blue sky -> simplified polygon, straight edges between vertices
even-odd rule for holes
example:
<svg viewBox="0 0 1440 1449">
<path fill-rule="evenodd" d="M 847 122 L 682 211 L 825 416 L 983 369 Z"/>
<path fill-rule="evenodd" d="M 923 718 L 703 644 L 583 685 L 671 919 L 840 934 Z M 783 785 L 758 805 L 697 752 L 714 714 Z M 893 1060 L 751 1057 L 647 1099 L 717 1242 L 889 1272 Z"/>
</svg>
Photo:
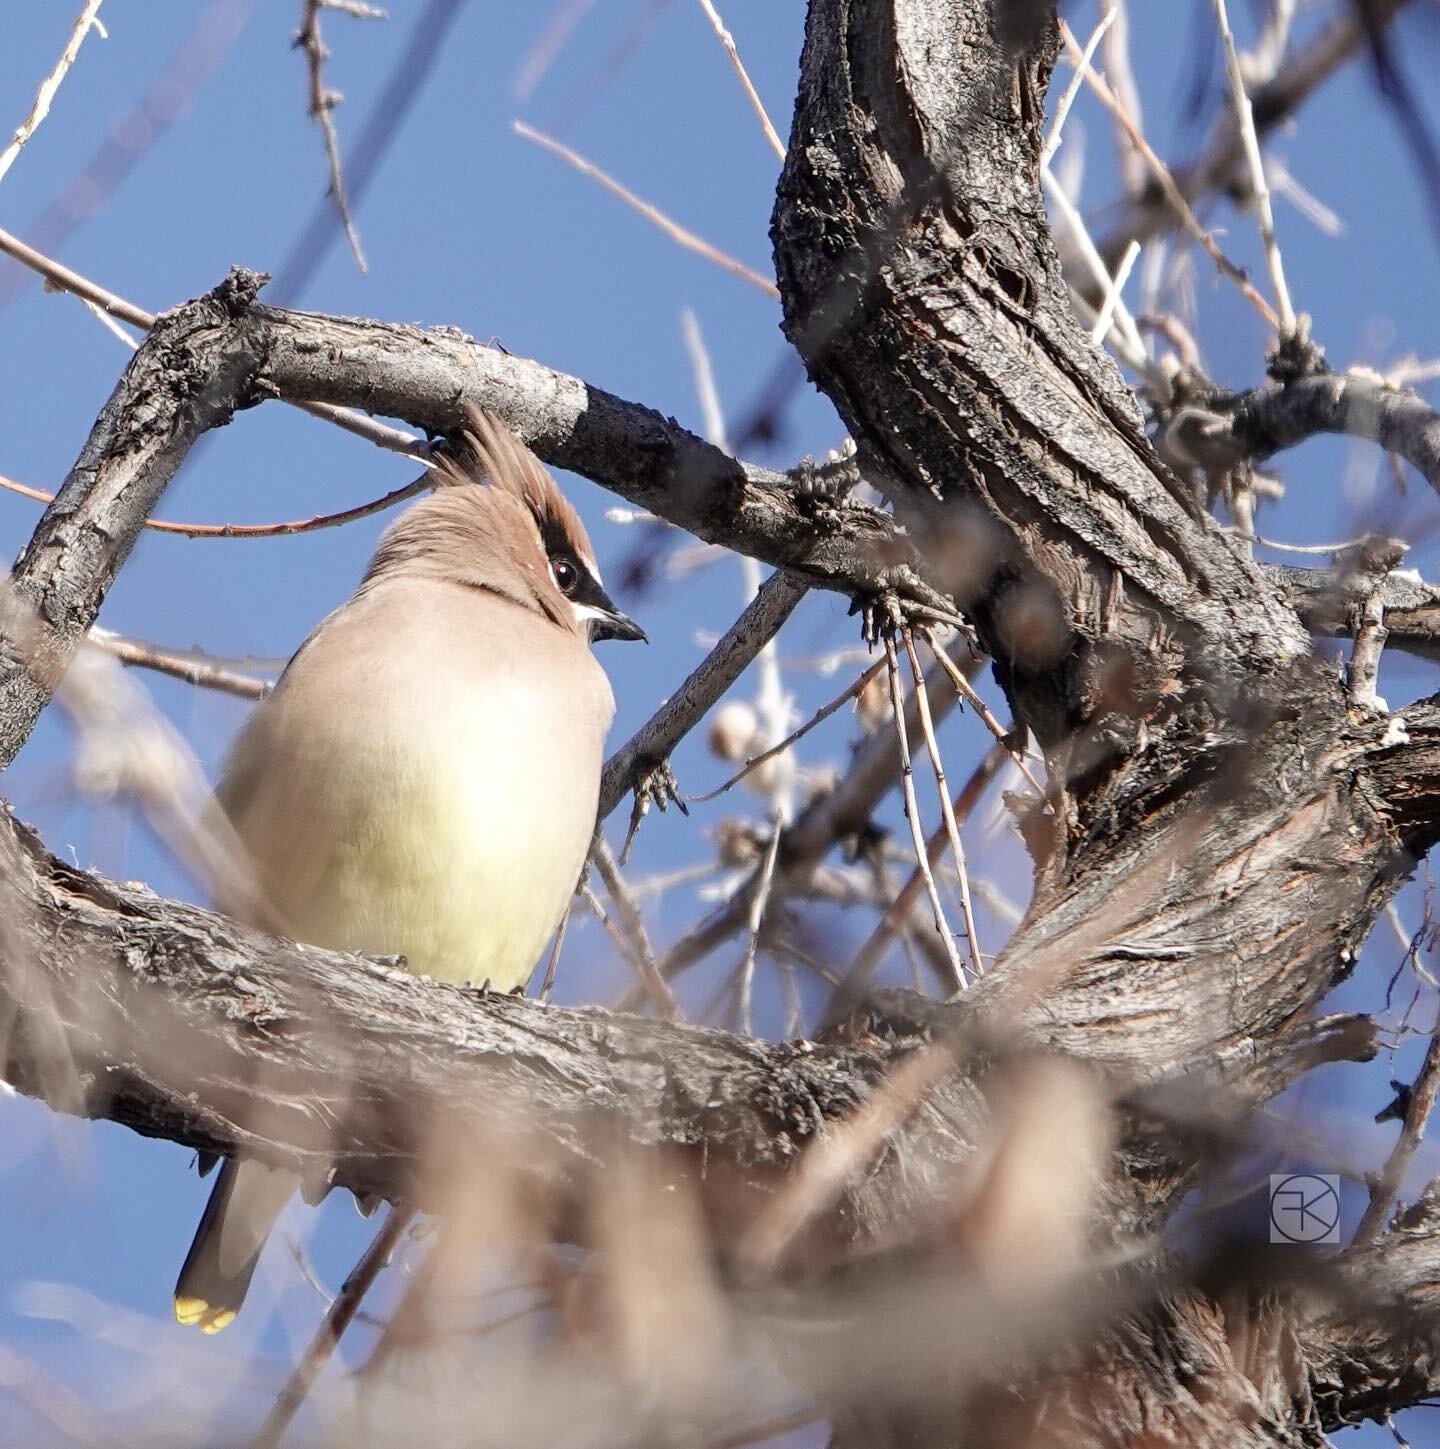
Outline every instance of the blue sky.
<svg viewBox="0 0 1440 1449">
<path fill-rule="evenodd" d="M 528 99 L 515 95 L 515 79 L 553 8 L 473 0 L 460 6 L 432 70 L 357 214 L 370 272 L 359 276 L 340 238 L 295 303 L 320 310 L 459 327 L 701 428 L 679 317 L 695 310 L 729 416 L 745 416 L 786 352 L 775 301 L 680 248 L 566 165 L 513 134 L 514 117 L 555 132 L 684 225 L 761 272 L 770 272 L 767 230 L 777 164 L 698 5 L 691 0 L 610 0 L 589 12 Z M 211 0 L 207 5 L 109 0 L 102 12 L 110 38 L 87 42 L 45 125 L 0 186 L 0 224 L 23 236 L 170 65 L 194 25 L 238 32 L 171 129 L 146 149 L 116 192 L 57 248 L 65 263 L 147 308 L 163 309 L 214 285 L 234 263 L 278 273 L 324 194 L 320 135 L 305 113 L 304 63 L 291 44 L 297 6 L 265 0 Z M 0 1206 L 11 1229 L 0 1275 L 0 1337 L 70 1384 L 109 1386 L 143 1417 L 147 1384 L 183 1371 L 197 1414 L 216 1408 L 209 1366 L 253 1351 L 259 1381 L 274 1374 L 318 1315 L 319 1300 L 277 1252 L 259 1304 L 214 1347 L 169 1323 L 169 1286 L 206 1194 L 181 1149 L 11 1101 L 0 1146 Z M 1346 223 L 1343 236 L 1325 236 L 1282 199 L 1276 213 L 1293 294 L 1335 362 L 1386 363 L 1439 348 L 1440 249 L 1415 171 L 1363 68 L 1352 68 L 1273 143 L 1289 169 Z M 383 519 L 304 537 L 248 542 L 146 536 L 110 595 L 101 622 L 160 643 L 238 655 L 286 656 L 356 582 Z M 305 516 L 373 498 L 409 480 L 410 466 L 278 405 L 246 413 L 195 452 L 163 501 L 161 517 L 249 523 Z M 0 474 L 46 489 L 61 481 L 125 360 L 124 349 L 77 303 L 30 282 L 0 308 Z M 1432 579 L 1440 570 L 1436 500 L 1416 477 L 1402 500 L 1365 446 L 1321 439 L 1278 461 L 1288 495 L 1260 519 L 1263 534 L 1304 544 L 1348 537 L 1377 516 L 1418 541 L 1409 561 Z M 193 897 L 197 888 L 127 810 L 74 800 L 64 782 L 70 742 L 62 722 L 48 717 L 6 780 L 6 793 L 53 847 L 106 872 Z M 727 560 L 626 602 L 654 643 L 603 650 L 619 702 L 615 742 L 643 720 L 728 624 L 742 601 L 739 570 Z M 1135 60 L 1150 137 L 1165 155 L 1188 155 L 1214 114 L 1219 73 L 1197 70 L 1188 6 L 1136 6 Z M 343 144 L 357 137 L 422 5 L 401 0 L 383 25 L 328 16 L 329 84 L 347 97 L 335 114 Z M 799 1 L 730 0 L 721 8 L 782 136 L 787 135 L 804 15 Z M 11 0 L 0 55 L 0 132 L 24 115 L 80 4 Z M 1198 267 L 1199 335 L 1212 376 L 1238 387 L 1260 378 L 1265 329 L 1232 288 Z M 1370 1073 L 1332 1073 L 1295 1107 L 1378 1158 L 1395 1131 L 1370 1127 L 1390 1062 Z M 684 821 L 673 812 L 648 822 L 635 857 L 637 874 L 709 857 L 707 829 L 759 806 L 737 794 Z M 151 691 L 212 774 L 245 706 L 156 678 Z M 782 466 L 835 446 L 842 431 L 828 402 L 801 386 L 784 409 L 780 436 L 750 456 Z M 346 1201 L 295 1219 L 324 1281 L 337 1284 L 367 1234 Z M 574 930 L 560 978 L 567 999 L 605 999 L 623 977 L 596 928 Z M 855 642 L 843 599 L 810 598 L 783 635 L 786 657 L 811 657 Z M 1084 150 L 1086 204 L 1115 193 L 1107 119 L 1082 98 L 1061 156 Z M 637 537 L 604 517 L 614 500 L 580 479 L 566 478 L 612 577 Z M 1023 902 L 1024 860 L 1005 832 L 985 831 L 983 808 L 969 834 L 988 874 Z M 1381 932 L 1337 1001 L 1373 1007 L 1399 952 Z M 1440 35 L 1417 14 L 1401 28 L 1412 78 L 1434 73 Z M 1433 689 L 1432 667 L 1390 658 L 1383 687 L 1393 704 Z M 34 503 L 0 493 L 0 540 L 13 556 L 38 517 Z M 952 780 L 984 744 L 970 716 L 949 725 L 945 743 Z M 649 914 L 662 943 L 695 917 L 695 897 L 677 892 Z M 675 762 L 689 791 L 717 784 L 722 770 L 692 741 Z M 1263 274 L 1250 222 L 1215 209 L 1228 249 Z M 845 679 L 786 669 L 801 710 L 833 694 Z M 853 727 L 843 714 L 817 735 L 806 760 L 838 759 Z M 725 955 L 691 992 L 701 1002 L 734 959 Z M 1088 32 L 1090 7 L 1069 6 L 1071 24 Z M 981 927 L 997 943 L 1004 928 L 988 911 Z M 858 926 L 832 922 L 842 947 Z M 0 299 L 16 279 L 0 261 Z M 1198 82 L 1202 113 L 1185 110 Z M 260 1401 L 237 1385 L 247 1413 Z"/>
</svg>

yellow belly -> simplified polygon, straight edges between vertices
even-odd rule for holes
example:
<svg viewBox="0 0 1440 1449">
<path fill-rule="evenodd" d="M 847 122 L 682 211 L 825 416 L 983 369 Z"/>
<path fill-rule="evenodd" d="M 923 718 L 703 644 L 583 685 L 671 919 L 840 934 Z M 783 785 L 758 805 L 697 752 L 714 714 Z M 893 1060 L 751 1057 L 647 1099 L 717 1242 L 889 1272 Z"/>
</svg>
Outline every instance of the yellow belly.
<svg viewBox="0 0 1440 1449">
<path fill-rule="evenodd" d="M 226 809 L 254 865 L 266 900 L 290 935 L 312 944 L 374 955 L 403 955 L 414 973 L 511 989 L 527 980 L 569 902 L 585 858 L 595 818 L 602 739 L 569 741 L 570 748 L 546 750 L 543 710 L 523 696 L 388 720 L 364 717 L 313 738 L 270 728 L 257 732 L 251 758 L 221 793 Z M 502 710 L 512 747 L 496 751 L 496 714 Z"/>
<path fill-rule="evenodd" d="M 411 737 L 397 750 L 364 749 L 330 761 L 285 812 L 284 835 L 278 846 L 272 810 L 241 812 L 236 824 L 258 866 L 265 895 L 295 937 L 320 946 L 405 957 L 409 970 L 438 979 L 489 983 L 504 991 L 526 982 L 567 905 L 584 861 L 595 809 L 595 769 L 580 762 L 550 762 L 552 769 L 535 771 L 466 751 L 453 737 L 437 752 Z"/>
</svg>

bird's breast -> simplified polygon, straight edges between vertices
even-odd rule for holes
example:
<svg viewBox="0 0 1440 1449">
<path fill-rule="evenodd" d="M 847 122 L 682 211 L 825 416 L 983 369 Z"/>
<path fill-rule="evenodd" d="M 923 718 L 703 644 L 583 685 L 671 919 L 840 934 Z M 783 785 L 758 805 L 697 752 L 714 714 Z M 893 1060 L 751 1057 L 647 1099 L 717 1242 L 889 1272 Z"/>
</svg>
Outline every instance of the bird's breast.
<svg viewBox="0 0 1440 1449">
<path fill-rule="evenodd" d="M 526 981 L 570 900 L 593 832 L 609 695 L 577 705 L 576 682 L 595 690 L 592 675 L 541 666 L 522 650 L 509 650 L 503 660 L 430 661 L 392 652 L 365 671 L 327 669 L 328 658 L 299 656 L 293 671 L 241 741 L 222 799 L 259 873 L 264 895 L 296 938 L 322 946 L 405 957 L 410 970 L 440 979 L 483 982 L 505 991 Z M 600 675 L 587 650 L 582 663 Z"/>
</svg>

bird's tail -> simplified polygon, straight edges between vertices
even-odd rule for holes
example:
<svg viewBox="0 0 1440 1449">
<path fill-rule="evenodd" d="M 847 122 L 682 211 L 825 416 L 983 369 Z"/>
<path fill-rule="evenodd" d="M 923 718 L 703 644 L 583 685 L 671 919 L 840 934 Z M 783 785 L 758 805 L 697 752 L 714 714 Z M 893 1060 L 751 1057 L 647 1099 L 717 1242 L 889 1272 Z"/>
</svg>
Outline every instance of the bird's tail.
<svg viewBox="0 0 1440 1449">
<path fill-rule="evenodd" d="M 198 1325 L 207 1334 L 217 1333 L 232 1322 L 243 1303 L 261 1250 L 278 1217 L 302 1180 L 297 1173 L 256 1162 L 227 1159 L 223 1164 L 175 1286 L 174 1309 L 177 1320 L 184 1325 Z"/>
</svg>

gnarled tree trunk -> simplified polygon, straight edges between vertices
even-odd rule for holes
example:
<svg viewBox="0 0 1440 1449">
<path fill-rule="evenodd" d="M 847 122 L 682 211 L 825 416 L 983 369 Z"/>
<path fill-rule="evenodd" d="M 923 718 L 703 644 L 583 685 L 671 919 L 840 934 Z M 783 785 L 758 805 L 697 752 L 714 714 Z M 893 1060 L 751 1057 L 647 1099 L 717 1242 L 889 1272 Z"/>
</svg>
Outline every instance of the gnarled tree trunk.
<svg viewBox="0 0 1440 1449">
<path fill-rule="evenodd" d="M 17 566 L 8 655 L 0 664 L 4 756 L 12 758 L 180 455 L 200 431 L 269 396 L 376 408 L 437 430 L 456 424 L 467 396 L 509 417 L 540 451 L 711 537 L 770 559 L 809 584 L 914 601 L 914 563 L 972 619 L 1016 710 L 1045 750 L 1052 791 L 1025 808 L 1038 882 L 1026 919 L 982 983 L 944 1006 L 887 995 L 846 1016 L 823 1045 L 788 1045 L 437 988 L 353 959 L 287 947 L 187 908 L 79 875 L 8 821 L 0 989 L 13 1016 L 7 1076 L 20 1089 L 178 1141 L 294 1162 L 362 1191 L 407 1196 L 436 1137 L 528 1132 L 547 1145 L 531 1171 L 574 1214 L 592 1175 L 618 1154 L 651 1153 L 702 1205 L 714 1250 L 767 1319 L 807 1330 L 777 1337 L 850 1444 L 1309 1444 L 1348 1419 L 1416 1402 L 1438 1381 L 1424 1307 L 1438 1268 L 1429 1201 L 1344 1261 L 1254 1265 L 1223 1254 L 1196 1274 L 1156 1251 L 1158 1235 L 1207 1163 L 1224 1156 L 1246 1113 L 1316 1062 L 1365 1055 L 1373 1045 L 1364 1021 L 1312 1019 L 1392 892 L 1440 832 L 1440 703 L 1428 699 L 1392 717 L 1365 706 L 1314 653 L 1288 586 L 1224 534 L 1147 441 L 1136 401 L 1073 317 L 1041 204 L 1037 162 L 1055 30 L 1040 7 L 989 0 L 811 0 L 797 109 L 772 227 L 788 335 L 858 441 L 860 471 L 884 489 L 906 534 L 876 511 L 814 502 L 783 476 L 737 465 L 653 415 L 540 368 L 446 336 L 264 309 L 242 280 L 166 320 L 136 356 L 62 496 Z M 1108 1124 L 1060 1175 L 1085 1187 L 1087 1256 L 1027 1280 L 1021 1249 L 1000 1250 L 1010 1214 L 1047 1233 L 1059 1225 L 1004 1184 L 1007 1158 L 1045 1143 L 1078 1097 Z M 920 1315 L 926 1340 L 846 1331 Z M 55 1085 L 59 1058 L 80 1062 L 79 1084 Z"/>
</svg>

